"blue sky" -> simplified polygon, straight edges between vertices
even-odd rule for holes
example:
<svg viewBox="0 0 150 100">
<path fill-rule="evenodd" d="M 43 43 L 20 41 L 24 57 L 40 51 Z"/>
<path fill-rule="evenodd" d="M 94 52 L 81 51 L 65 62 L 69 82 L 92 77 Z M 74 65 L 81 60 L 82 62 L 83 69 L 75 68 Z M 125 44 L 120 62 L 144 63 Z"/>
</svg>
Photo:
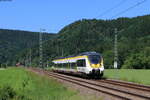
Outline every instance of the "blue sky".
<svg viewBox="0 0 150 100">
<path fill-rule="evenodd" d="M 134 5 L 138 2 L 144 0 L 22 0 L 2 1 L 0 0 L 0 28 L 7 29 L 27 30 L 28 31 L 39 31 L 41 27 L 42 28 L 46 29 L 47 32 L 50 32 L 55 33 L 59 31 L 65 26 L 75 21 L 83 18 L 90 19 L 96 18 L 99 19 L 110 19 L 116 14 Z M 147 0 L 146 2 L 139 6 L 125 13 L 115 17 L 113 18 L 124 17 L 130 17 L 141 16 L 146 14 L 150 14 L 150 0 Z M 102 16 L 98 16 L 100 15 L 109 9 L 108 13 L 106 13 Z M 110 11 L 111 8 L 115 8 Z"/>
</svg>

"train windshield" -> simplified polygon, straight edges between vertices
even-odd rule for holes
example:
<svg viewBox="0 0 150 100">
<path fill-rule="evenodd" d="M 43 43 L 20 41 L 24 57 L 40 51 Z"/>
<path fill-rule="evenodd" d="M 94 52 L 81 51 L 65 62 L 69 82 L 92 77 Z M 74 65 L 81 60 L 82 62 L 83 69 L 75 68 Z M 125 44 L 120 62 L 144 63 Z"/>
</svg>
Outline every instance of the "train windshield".
<svg viewBox="0 0 150 100">
<path fill-rule="evenodd" d="M 100 62 L 101 58 L 101 56 L 99 55 L 89 55 L 88 57 L 91 63 L 94 64 L 98 64 Z"/>
</svg>

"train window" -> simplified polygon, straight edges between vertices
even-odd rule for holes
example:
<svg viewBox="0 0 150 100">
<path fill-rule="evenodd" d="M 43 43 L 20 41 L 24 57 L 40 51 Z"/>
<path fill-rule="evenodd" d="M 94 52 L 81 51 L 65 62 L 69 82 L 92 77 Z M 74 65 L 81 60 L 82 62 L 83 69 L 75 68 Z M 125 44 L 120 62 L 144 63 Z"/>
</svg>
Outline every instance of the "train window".
<svg viewBox="0 0 150 100">
<path fill-rule="evenodd" d="M 77 68 L 76 67 L 76 63 L 70 63 L 70 67 L 73 69 Z"/>
<path fill-rule="evenodd" d="M 76 63 L 70 63 L 71 68 L 72 67 L 75 67 L 76 65 Z"/>
<path fill-rule="evenodd" d="M 77 61 L 77 66 L 80 67 L 86 67 L 86 64 L 85 59 L 82 59 Z"/>
<path fill-rule="evenodd" d="M 89 59 L 92 64 L 98 64 L 100 62 L 101 58 L 101 56 L 99 55 L 91 55 L 87 57 L 89 58 Z"/>
</svg>

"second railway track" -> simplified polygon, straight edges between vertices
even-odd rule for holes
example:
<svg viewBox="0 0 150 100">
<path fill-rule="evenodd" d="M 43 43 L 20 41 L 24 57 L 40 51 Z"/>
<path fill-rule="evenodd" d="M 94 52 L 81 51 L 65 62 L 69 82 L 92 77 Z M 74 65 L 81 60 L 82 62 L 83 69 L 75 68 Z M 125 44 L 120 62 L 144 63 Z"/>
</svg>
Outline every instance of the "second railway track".
<svg viewBox="0 0 150 100">
<path fill-rule="evenodd" d="M 107 83 L 115 85 L 117 85 L 130 88 L 137 89 L 138 90 L 150 92 L 150 86 L 147 86 L 133 83 L 126 82 L 114 80 L 107 79 L 109 80 L 105 79 L 107 80 L 101 80 L 97 82 Z"/>
<path fill-rule="evenodd" d="M 113 96 L 114 96 L 121 99 L 128 100 L 150 100 L 150 94 L 148 94 L 149 92 L 148 93 L 149 89 L 148 91 L 149 88 L 147 88 L 143 86 L 143 87 L 142 91 L 145 92 L 145 90 L 148 95 L 144 95 L 144 93 L 142 94 L 143 93 L 139 93 L 136 91 L 137 92 L 132 92 L 125 89 L 115 88 L 110 85 L 100 84 L 103 81 L 88 80 L 84 79 L 71 76 L 68 76 L 63 74 L 53 73 L 55 72 L 44 71 L 40 69 L 31 69 L 34 71 L 39 72 L 41 71 L 49 76 L 54 77 L 58 79 L 59 79 L 73 83 L 87 88 L 100 92 Z M 104 83 L 109 84 L 107 83 L 112 84 L 113 82 L 114 81 L 109 81 L 108 80 L 104 81 L 103 82 Z M 119 83 L 119 82 L 115 84 L 115 81 L 114 84 L 117 85 L 117 84 L 119 85 L 120 83 L 122 87 L 122 84 L 125 88 L 126 87 L 124 83 L 121 84 L 121 82 Z M 128 83 L 127 88 L 131 88 L 133 87 L 135 88 L 133 85 L 129 85 Z M 136 88 L 136 89 L 138 90 L 138 88 Z"/>
</svg>

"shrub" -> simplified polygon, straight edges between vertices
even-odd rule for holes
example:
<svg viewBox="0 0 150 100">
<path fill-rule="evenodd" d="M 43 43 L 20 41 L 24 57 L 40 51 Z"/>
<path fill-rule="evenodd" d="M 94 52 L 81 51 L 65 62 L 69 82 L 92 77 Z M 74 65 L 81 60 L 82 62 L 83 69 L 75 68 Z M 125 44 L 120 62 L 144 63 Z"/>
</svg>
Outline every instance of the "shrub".
<svg viewBox="0 0 150 100">
<path fill-rule="evenodd" d="M 149 63 L 150 59 L 150 56 L 148 54 L 144 54 L 143 52 L 135 54 L 131 55 L 128 59 L 127 58 L 122 68 L 127 68 L 140 69 L 150 69 L 150 61 Z"/>
<path fill-rule="evenodd" d="M 5 86 L 2 88 L 0 88 L 0 100 L 7 100 L 12 99 L 16 96 L 16 92 L 13 90 L 14 89 L 9 86 Z"/>
<path fill-rule="evenodd" d="M 0 100 L 32 100 L 28 98 L 23 95 L 19 95 L 12 89 L 14 88 L 10 88 L 12 87 L 5 85 L 7 86 L 5 86 L 1 88 L 0 89 Z"/>
</svg>

